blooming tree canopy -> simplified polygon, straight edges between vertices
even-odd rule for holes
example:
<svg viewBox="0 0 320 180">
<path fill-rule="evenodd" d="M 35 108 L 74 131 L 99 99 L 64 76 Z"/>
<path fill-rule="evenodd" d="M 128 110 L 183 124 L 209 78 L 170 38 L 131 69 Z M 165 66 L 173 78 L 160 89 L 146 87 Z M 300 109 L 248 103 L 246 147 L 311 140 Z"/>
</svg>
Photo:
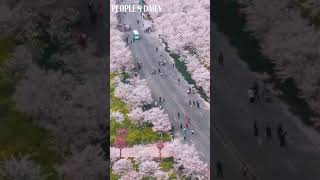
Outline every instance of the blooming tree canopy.
<svg viewBox="0 0 320 180">
<path fill-rule="evenodd" d="M 112 167 L 113 172 L 118 175 L 123 175 L 127 173 L 132 171 L 133 170 L 133 166 L 130 159 L 126 158 L 122 158 L 124 159 L 121 159 L 115 162 L 114 163 Z"/>
<path fill-rule="evenodd" d="M 175 166 L 176 168 L 183 167 L 183 174 L 187 177 L 194 177 L 200 175 L 205 176 L 208 165 L 202 161 L 201 160 L 199 154 L 195 148 L 194 145 L 184 144 L 182 143 L 180 139 L 174 139 L 168 146 L 168 150 L 172 153 L 175 161 Z"/>
<path fill-rule="evenodd" d="M 121 123 L 124 119 L 123 114 L 122 113 L 118 111 L 113 111 L 115 112 L 111 112 L 110 117 L 116 121 L 117 123 Z"/>
</svg>

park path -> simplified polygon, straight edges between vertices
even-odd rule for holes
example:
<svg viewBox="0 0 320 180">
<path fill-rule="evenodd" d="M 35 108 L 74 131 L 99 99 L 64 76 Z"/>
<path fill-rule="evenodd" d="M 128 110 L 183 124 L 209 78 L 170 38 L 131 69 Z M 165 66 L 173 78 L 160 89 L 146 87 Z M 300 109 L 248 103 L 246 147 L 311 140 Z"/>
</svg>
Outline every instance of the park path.
<svg viewBox="0 0 320 180">
<path fill-rule="evenodd" d="M 122 157 L 137 157 L 137 156 L 141 150 L 140 148 L 132 147 L 122 148 Z M 149 145 L 145 145 L 143 151 L 152 157 L 158 158 L 159 156 L 159 151 L 156 145 L 157 144 L 147 144 Z M 170 157 L 172 156 L 168 148 L 169 143 L 164 143 L 165 145 L 161 152 L 161 157 Z"/>
</svg>

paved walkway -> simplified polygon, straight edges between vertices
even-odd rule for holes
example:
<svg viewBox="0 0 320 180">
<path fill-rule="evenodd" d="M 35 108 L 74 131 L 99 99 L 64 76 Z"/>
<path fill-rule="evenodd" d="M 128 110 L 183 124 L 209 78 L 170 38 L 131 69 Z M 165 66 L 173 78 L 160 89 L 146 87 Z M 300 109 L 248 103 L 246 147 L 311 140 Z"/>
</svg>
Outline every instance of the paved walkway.
<svg viewBox="0 0 320 180">
<path fill-rule="evenodd" d="M 122 157 L 136 157 L 141 150 L 141 148 L 131 147 L 126 148 L 122 149 Z M 145 145 L 143 151 L 152 157 L 159 157 L 159 151 L 156 145 L 157 144 L 147 144 L 149 145 Z M 168 148 L 168 144 L 170 143 L 165 143 L 165 145 L 161 152 L 161 157 L 170 157 L 172 156 L 169 151 Z"/>
</svg>

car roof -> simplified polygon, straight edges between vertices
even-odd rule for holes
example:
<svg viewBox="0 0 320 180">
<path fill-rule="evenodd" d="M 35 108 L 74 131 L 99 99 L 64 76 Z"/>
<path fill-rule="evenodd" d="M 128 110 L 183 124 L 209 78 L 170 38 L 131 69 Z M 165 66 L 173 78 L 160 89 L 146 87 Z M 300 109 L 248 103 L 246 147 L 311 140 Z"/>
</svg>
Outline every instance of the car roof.
<svg viewBox="0 0 320 180">
<path fill-rule="evenodd" d="M 137 30 L 133 30 L 134 35 L 135 34 L 139 34 Z"/>
</svg>

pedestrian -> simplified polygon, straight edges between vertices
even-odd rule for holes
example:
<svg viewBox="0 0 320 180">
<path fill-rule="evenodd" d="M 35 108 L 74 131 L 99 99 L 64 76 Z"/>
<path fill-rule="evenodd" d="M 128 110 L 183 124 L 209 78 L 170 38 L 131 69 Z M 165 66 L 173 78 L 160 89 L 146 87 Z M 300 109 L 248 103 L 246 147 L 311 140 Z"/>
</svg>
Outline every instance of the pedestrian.
<svg viewBox="0 0 320 180">
<path fill-rule="evenodd" d="M 224 58 L 222 52 L 220 52 L 218 59 L 218 61 L 221 66 L 224 65 Z"/>
<path fill-rule="evenodd" d="M 180 118 L 180 113 L 178 111 L 177 115 L 178 113 L 178 118 Z"/>
<path fill-rule="evenodd" d="M 271 128 L 269 124 L 266 126 L 266 135 L 268 140 L 272 139 L 271 138 L 271 134 L 272 136 L 271 132 Z"/>
<path fill-rule="evenodd" d="M 158 70 L 158 73 L 161 73 L 160 67 Z"/>
<path fill-rule="evenodd" d="M 88 3 L 88 8 L 90 16 L 93 10 L 93 0 L 90 0 Z"/>
<path fill-rule="evenodd" d="M 248 90 L 248 95 L 249 101 L 250 103 L 254 103 L 255 102 L 254 93 L 252 89 L 250 87 Z"/>
<path fill-rule="evenodd" d="M 181 123 L 180 128 L 182 130 L 183 125 Z"/>
<path fill-rule="evenodd" d="M 155 48 L 157 53 L 158 50 L 158 47 Z"/>
<path fill-rule="evenodd" d="M 162 102 L 164 103 L 165 99 L 166 98 L 162 98 Z"/>
<path fill-rule="evenodd" d="M 200 105 L 198 101 L 195 103 L 197 103 L 197 107 L 200 108 Z"/>
<path fill-rule="evenodd" d="M 139 24 L 139 20 L 137 20 L 137 24 Z"/>
<path fill-rule="evenodd" d="M 217 171 L 216 176 L 222 178 L 224 177 L 223 172 L 222 163 L 219 161 L 217 161 L 216 165 L 216 169 Z"/>
<path fill-rule="evenodd" d="M 178 82 L 180 83 L 180 78 L 178 78 Z"/>
<path fill-rule="evenodd" d="M 182 135 L 184 136 L 184 140 L 186 140 L 186 134 Z"/>
<path fill-rule="evenodd" d="M 175 129 L 174 125 L 172 125 L 171 130 L 174 131 Z"/>
<path fill-rule="evenodd" d="M 287 132 L 283 132 L 281 135 L 280 140 L 280 145 L 281 147 L 285 147 L 286 145 L 286 136 Z"/>
<path fill-rule="evenodd" d="M 247 177 L 248 173 L 248 168 L 245 163 L 244 165 L 243 163 L 242 172 L 243 170 L 243 176 L 246 177 Z"/>
<path fill-rule="evenodd" d="M 258 128 L 257 123 L 258 122 L 254 121 L 254 136 L 257 137 L 258 137 Z"/>
<path fill-rule="evenodd" d="M 192 136 L 194 134 L 194 130 L 192 128 L 191 132 Z"/>
<path fill-rule="evenodd" d="M 256 81 L 253 83 L 253 87 L 252 88 L 254 93 L 254 97 L 258 100 L 260 99 L 259 92 L 259 85 Z"/>
<path fill-rule="evenodd" d="M 159 97 L 159 101 L 161 102 L 161 97 Z"/>
<path fill-rule="evenodd" d="M 186 128 L 188 129 L 188 121 L 186 124 Z"/>
<path fill-rule="evenodd" d="M 175 64 L 173 64 L 173 68 L 175 68 Z"/>
<path fill-rule="evenodd" d="M 277 133 L 279 140 L 283 132 L 282 126 L 281 122 L 280 124 L 278 124 Z"/>
</svg>

